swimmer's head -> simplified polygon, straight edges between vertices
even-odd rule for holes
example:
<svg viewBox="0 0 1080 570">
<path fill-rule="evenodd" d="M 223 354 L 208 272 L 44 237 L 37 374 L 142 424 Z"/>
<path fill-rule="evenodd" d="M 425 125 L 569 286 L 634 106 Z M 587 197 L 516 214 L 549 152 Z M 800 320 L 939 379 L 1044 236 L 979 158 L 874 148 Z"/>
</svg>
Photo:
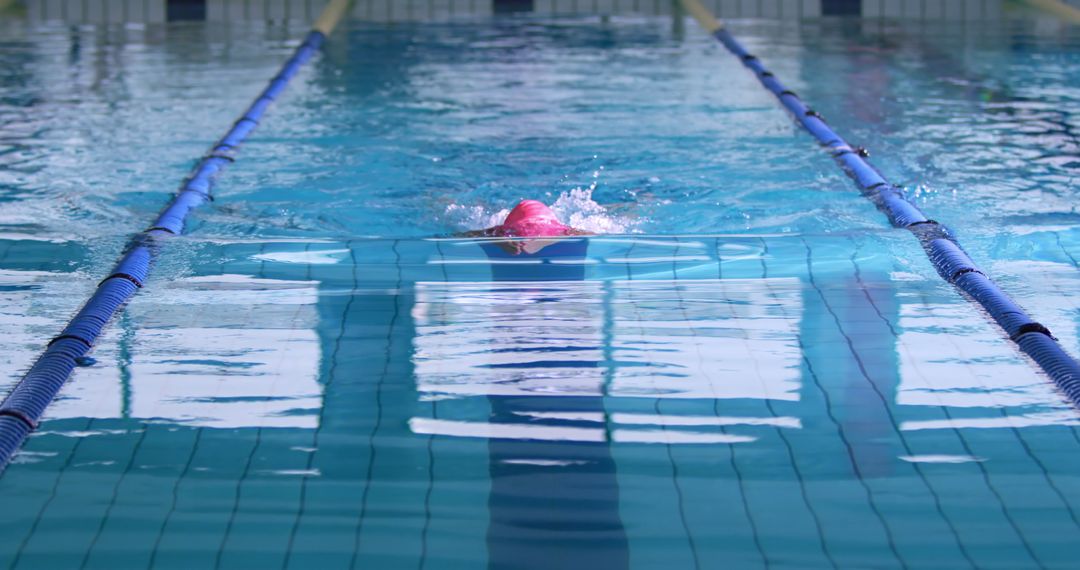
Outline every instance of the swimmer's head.
<svg viewBox="0 0 1080 570">
<path fill-rule="evenodd" d="M 567 235 L 571 228 L 560 222 L 551 210 L 544 204 L 535 200 L 523 200 L 511 210 L 500 227 L 504 235 L 519 237 L 546 237 Z"/>
</svg>

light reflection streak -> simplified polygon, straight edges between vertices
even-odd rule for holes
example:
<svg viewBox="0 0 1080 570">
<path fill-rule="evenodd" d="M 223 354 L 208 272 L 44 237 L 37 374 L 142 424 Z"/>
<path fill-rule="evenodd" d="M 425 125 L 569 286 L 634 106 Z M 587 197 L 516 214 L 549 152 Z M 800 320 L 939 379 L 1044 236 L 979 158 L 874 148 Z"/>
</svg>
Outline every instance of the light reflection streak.
<svg viewBox="0 0 1080 570">
<path fill-rule="evenodd" d="M 157 422 L 219 428 L 256 427 L 316 428 L 323 395 L 318 381 L 320 345 L 316 330 L 317 283 L 266 279 L 230 274 L 181 279 L 155 289 L 152 294 L 138 296 L 126 310 L 136 329 L 129 370 L 131 374 L 131 417 Z M 96 366 L 80 370 L 78 381 L 69 384 L 47 412 L 47 419 L 78 417 L 109 418 L 122 416 L 122 391 L 116 367 Z M 111 361 L 110 342 L 105 342 L 97 357 L 104 362 Z"/>
<path fill-rule="evenodd" d="M 608 441 L 607 431 L 600 427 L 589 427 L 585 428 L 509 423 L 473 422 L 413 417 L 409 421 L 410 429 L 416 434 L 477 438 L 546 441 L 586 442 L 597 443 Z M 662 430 L 613 429 L 609 441 L 628 443 L 693 444 L 719 443 L 723 444 L 746 443 L 756 441 L 757 437 L 720 433 Z"/>
<path fill-rule="evenodd" d="M 1080 420 L 1074 410 L 1069 409 L 1058 412 L 1051 412 L 1016 415 L 1005 415 L 992 417 L 958 418 L 931 420 L 906 421 L 901 423 L 901 430 L 910 431 L 937 429 L 956 429 L 967 428 L 982 429 L 1005 428 L 1022 428 L 1040 426 L 1075 426 L 1080 425 Z"/>
<path fill-rule="evenodd" d="M 413 417 L 409 424 L 414 433 L 455 437 L 556 441 L 685 444 L 741 444 L 756 441 L 754 434 L 724 433 L 728 426 L 751 430 L 761 427 L 802 429 L 797 417 L 702 416 L 689 413 L 641 413 L 641 402 L 658 398 L 680 401 L 700 410 L 696 401 L 755 399 L 799 400 L 801 358 L 796 338 L 798 322 L 786 315 L 801 315 L 800 285 L 796 278 L 774 278 L 767 292 L 760 279 L 515 283 L 418 282 L 416 286 L 414 367 L 419 399 L 445 401 L 438 418 Z M 515 412 L 496 421 L 457 412 L 450 402 L 504 397 L 515 401 Z M 604 410 L 575 409 L 580 398 L 603 398 Z M 748 355 L 745 349 L 748 335 L 756 350 Z M 686 326 L 686 319 L 693 320 L 693 335 Z M 475 412 L 478 406 L 462 406 Z"/>
<path fill-rule="evenodd" d="M 956 303 L 900 304 L 900 327 L 899 354 L 901 379 L 895 400 L 899 405 L 959 408 L 985 408 L 989 410 L 1030 406 L 1059 407 L 1062 399 L 1051 383 L 1032 371 L 1029 363 L 1014 357 L 1015 353 L 995 330 L 977 321 L 978 315 L 969 305 Z M 952 424 L 929 422 L 909 422 L 904 425 L 928 426 L 914 429 L 928 429 L 932 426 L 951 428 Z"/>
</svg>

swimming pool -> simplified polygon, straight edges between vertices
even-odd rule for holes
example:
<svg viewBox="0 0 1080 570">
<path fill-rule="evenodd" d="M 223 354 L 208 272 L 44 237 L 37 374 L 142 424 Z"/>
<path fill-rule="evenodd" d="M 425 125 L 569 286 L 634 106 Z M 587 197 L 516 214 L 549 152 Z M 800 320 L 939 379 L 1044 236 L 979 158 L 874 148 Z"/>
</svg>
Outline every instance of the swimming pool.
<svg viewBox="0 0 1080 570">
<path fill-rule="evenodd" d="M 940 280 L 912 237 L 892 229 L 733 57 L 691 26 L 678 32 L 663 18 L 547 19 L 515 17 L 432 25 L 352 25 L 298 78 L 216 187 L 217 200 L 164 254 L 153 278 L 112 327 L 0 482 L 9 515 L 0 524 L 0 564 L 16 567 L 670 567 L 1070 567 L 1076 533 L 1078 414 L 987 318 Z M 874 163 L 917 195 L 920 206 L 955 229 L 973 256 L 1076 354 L 1080 353 L 1080 239 L 1076 203 L 1078 80 L 1075 29 L 1045 33 L 1022 20 L 986 26 L 881 24 L 839 19 L 800 24 L 738 20 L 734 32 L 849 138 L 875 151 Z M 141 230 L 192 162 L 286 58 L 303 28 L 174 24 L 168 26 L 5 29 L 2 130 L 5 389 L 88 294 L 131 233 Z M 526 280 L 551 268 L 514 267 L 508 275 L 473 242 L 431 237 L 488 224 L 524 196 L 543 198 L 575 224 L 599 232 L 557 281 Z"/>
</svg>

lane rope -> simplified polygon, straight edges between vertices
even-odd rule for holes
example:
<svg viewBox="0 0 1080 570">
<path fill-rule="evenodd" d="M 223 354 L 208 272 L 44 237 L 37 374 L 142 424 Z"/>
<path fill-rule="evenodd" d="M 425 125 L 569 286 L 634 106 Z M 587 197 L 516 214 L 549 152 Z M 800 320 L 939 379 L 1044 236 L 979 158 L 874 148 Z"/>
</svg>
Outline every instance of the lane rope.
<svg viewBox="0 0 1080 570">
<path fill-rule="evenodd" d="M 90 350 L 102 331 L 137 290 L 143 286 L 160 249 L 169 236 L 182 235 L 189 212 L 213 199 L 211 193 L 214 178 L 228 164 L 235 162 L 235 151 L 255 128 L 265 112 L 306 62 L 315 55 L 352 5 L 353 0 L 332 0 L 322 12 L 309 33 L 261 93 L 224 136 L 219 139 L 196 165 L 167 206 L 162 210 L 148 229 L 132 238 L 119 261 L 61 333 L 50 341 L 43 353 L 0 404 L 0 472 L 4 469 L 28 436 L 37 426 L 47 406 L 52 402 L 79 362 Z"/>
<path fill-rule="evenodd" d="M 1076 406 L 1080 408 L 1080 363 L 1063 349 L 1047 327 L 1035 321 L 974 263 L 947 227 L 929 218 L 914 204 L 908 200 L 902 188 L 889 182 L 866 160 L 869 154 L 865 149 L 849 145 L 843 138 L 830 128 L 822 116 L 804 103 L 797 93 L 786 88 L 759 58 L 745 49 L 699 0 L 680 0 L 682 7 L 749 69 L 754 72 L 761 84 L 772 93 L 806 130 L 810 132 L 858 186 L 864 195 L 884 213 L 895 227 L 907 229 L 918 238 L 929 259 L 943 279 L 954 285 L 985 310 L 1013 342 L 1039 366 Z"/>
</svg>

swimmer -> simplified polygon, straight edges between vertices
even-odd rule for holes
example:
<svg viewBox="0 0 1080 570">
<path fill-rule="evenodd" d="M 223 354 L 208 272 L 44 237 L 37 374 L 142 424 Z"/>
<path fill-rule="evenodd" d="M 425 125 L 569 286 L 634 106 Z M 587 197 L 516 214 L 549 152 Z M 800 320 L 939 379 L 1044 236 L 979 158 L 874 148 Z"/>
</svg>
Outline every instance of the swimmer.
<svg viewBox="0 0 1080 570">
<path fill-rule="evenodd" d="M 502 224 L 482 230 L 476 230 L 457 234 L 462 237 L 542 238 L 572 236 L 590 235 L 590 232 L 576 229 L 561 223 L 552 211 L 544 203 L 534 200 L 523 200 L 511 210 Z M 511 254 L 535 253 L 557 240 L 530 239 L 525 241 L 513 240 L 498 242 L 500 246 Z"/>
</svg>

